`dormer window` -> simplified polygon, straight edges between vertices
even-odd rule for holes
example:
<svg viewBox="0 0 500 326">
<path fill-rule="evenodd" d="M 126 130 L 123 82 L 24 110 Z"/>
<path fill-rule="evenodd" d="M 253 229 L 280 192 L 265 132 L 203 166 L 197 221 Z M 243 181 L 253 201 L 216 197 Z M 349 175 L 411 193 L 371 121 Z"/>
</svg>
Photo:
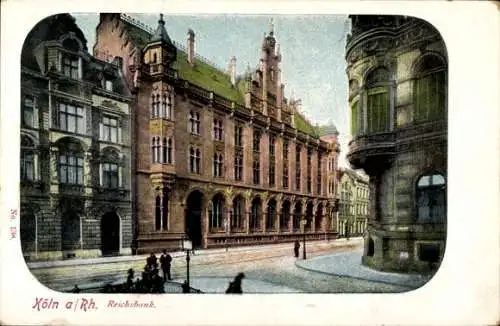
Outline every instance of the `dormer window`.
<svg viewBox="0 0 500 326">
<path fill-rule="evenodd" d="M 74 79 L 78 79 L 79 77 L 79 60 L 77 56 L 73 56 L 68 54 L 63 54 L 62 63 L 62 71 L 64 75 L 70 78 Z"/>
<path fill-rule="evenodd" d="M 105 83 L 105 89 L 110 92 L 114 91 L 113 90 L 113 82 L 110 80 L 106 80 Z"/>
</svg>

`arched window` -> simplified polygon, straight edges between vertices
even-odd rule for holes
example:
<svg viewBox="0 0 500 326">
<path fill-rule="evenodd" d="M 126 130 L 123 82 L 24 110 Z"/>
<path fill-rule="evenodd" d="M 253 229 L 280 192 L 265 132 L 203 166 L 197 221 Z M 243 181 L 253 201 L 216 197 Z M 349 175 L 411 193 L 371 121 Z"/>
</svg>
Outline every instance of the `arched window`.
<svg viewBox="0 0 500 326">
<path fill-rule="evenodd" d="M 156 230 L 160 230 L 161 228 L 161 210 L 162 212 L 161 200 L 160 196 L 157 196 L 155 202 L 155 226 Z"/>
<path fill-rule="evenodd" d="M 245 212 L 244 200 L 240 195 L 233 200 L 233 206 L 231 214 L 231 228 L 238 229 L 242 229 L 243 227 L 243 220 Z"/>
<path fill-rule="evenodd" d="M 266 228 L 268 231 L 272 231 L 274 228 L 275 221 L 276 217 L 276 201 L 273 199 L 271 199 L 268 204 L 267 211 L 267 215 Z"/>
<path fill-rule="evenodd" d="M 416 79 L 414 83 L 413 94 L 414 92 L 414 118 L 416 122 L 442 119 L 445 118 L 446 106 L 445 64 L 443 62 L 440 58 L 434 55 L 427 55 L 422 58 L 415 68 L 415 75 Z"/>
<path fill-rule="evenodd" d="M 302 205 L 299 201 L 295 204 L 294 215 L 293 228 L 295 231 L 299 230 L 300 224 L 300 222 L 302 218 Z"/>
<path fill-rule="evenodd" d="M 390 110 L 389 89 L 388 84 L 390 75 L 388 70 L 384 68 L 377 68 L 368 75 L 365 82 L 367 90 L 367 110 L 368 124 L 366 129 L 368 133 L 379 132 L 384 132 L 389 130 L 390 124 Z"/>
<path fill-rule="evenodd" d="M 167 164 L 165 163 L 169 163 L 168 161 L 168 157 L 167 152 L 168 154 L 167 147 L 167 138 L 165 137 L 163 138 L 162 149 L 162 163 Z"/>
<path fill-rule="evenodd" d="M 223 215 L 223 207 L 224 199 L 222 195 L 220 194 L 216 194 L 212 200 L 212 210 L 210 218 L 210 228 L 213 229 L 221 228 L 222 227 Z"/>
<path fill-rule="evenodd" d="M 286 200 L 286 201 L 283 202 L 280 217 L 280 229 L 283 230 L 288 230 L 288 226 L 290 219 L 290 202 Z"/>
<path fill-rule="evenodd" d="M 255 198 L 252 202 L 251 210 L 250 227 L 251 229 L 256 230 L 260 228 L 260 219 L 262 215 L 262 207 L 260 198 Z"/>
<path fill-rule="evenodd" d="M 420 177 L 417 183 L 417 197 L 418 219 L 418 223 L 443 223 L 445 219 L 446 211 L 445 212 L 446 206 L 445 202 L 446 200 L 446 185 L 445 178 L 439 174 L 433 174 L 431 175 L 425 175 Z"/>
<path fill-rule="evenodd" d="M 22 181 L 35 181 L 35 146 L 33 141 L 30 137 L 22 135 L 21 138 L 21 150 L 20 173 L 20 177 Z"/>
<path fill-rule="evenodd" d="M 151 118 L 155 118 L 157 117 L 156 114 L 156 106 L 155 95 L 153 94 L 151 98 Z"/>
<path fill-rule="evenodd" d="M 162 113 L 161 113 L 162 118 L 168 118 L 167 107 L 167 95 L 165 94 L 163 94 L 162 109 Z"/>
<path fill-rule="evenodd" d="M 313 204 L 314 203 L 310 202 L 307 205 L 306 210 L 306 214 L 305 218 L 306 222 L 305 229 L 307 230 L 311 229 L 312 225 L 313 211 Z"/>
<path fill-rule="evenodd" d="M 169 197 L 167 192 L 165 191 L 163 192 L 162 209 L 162 220 L 161 218 L 162 225 L 162 229 L 167 231 L 168 227 L 169 207 Z"/>
</svg>

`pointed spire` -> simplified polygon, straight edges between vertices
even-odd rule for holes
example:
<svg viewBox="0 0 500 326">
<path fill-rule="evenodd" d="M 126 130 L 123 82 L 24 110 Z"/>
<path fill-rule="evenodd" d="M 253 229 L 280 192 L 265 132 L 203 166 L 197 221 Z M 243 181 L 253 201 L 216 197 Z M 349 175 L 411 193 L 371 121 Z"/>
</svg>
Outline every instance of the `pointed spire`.
<svg viewBox="0 0 500 326">
<path fill-rule="evenodd" d="M 158 26 L 155 33 L 153 35 L 150 40 L 150 42 L 155 42 L 159 41 L 168 43 L 172 43 L 170 38 L 165 28 L 165 22 L 163 19 L 163 14 L 160 14 L 160 18 L 158 22 Z"/>
<path fill-rule="evenodd" d="M 274 27 L 273 18 L 270 19 L 269 28 L 269 35 L 272 36 L 273 36 L 274 32 Z"/>
</svg>

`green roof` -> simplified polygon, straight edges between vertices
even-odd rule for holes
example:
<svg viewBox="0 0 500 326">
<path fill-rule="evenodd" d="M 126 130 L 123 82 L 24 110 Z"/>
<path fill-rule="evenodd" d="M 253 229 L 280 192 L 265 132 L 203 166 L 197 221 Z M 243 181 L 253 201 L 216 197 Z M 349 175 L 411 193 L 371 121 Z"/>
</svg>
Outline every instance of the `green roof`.
<svg viewBox="0 0 500 326">
<path fill-rule="evenodd" d="M 331 124 L 318 126 L 317 129 L 319 136 L 323 136 L 330 135 L 338 134 L 338 131 L 336 127 L 332 122 Z"/>
<path fill-rule="evenodd" d="M 192 67 L 187 60 L 187 53 L 177 47 L 177 58 L 173 66 L 178 72 L 180 78 L 185 80 L 201 88 L 211 91 L 215 94 L 241 105 L 245 105 L 244 96 L 246 89 L 246 85 L 247 81 L 244 77 L 239 79 L 236 86 L 232 85 L 228 74 L 209 64 L 201 60 L 196 60 Z M 129 37 L 133 39 L 140 48 L 144 47 L 149 41 L 151 37 L 151 33 L 130 24 L 128 30 Z M 305 119 L 298 111 L 295 115 L 295 127 L 301 132 L 312 136 L 318 138 L 319 134 L 317 128 Z"/>
<path fill-rule="evenodd" d="M 173 68 L 177 70 L 180 77 L 181 78 L 202 88 L 212 92 L 231 101 L 244 105 L 244 92 L 245 88 L 244 81 L 240 81 L 236 87 L 231 84 L 230 77 L 224 72 L 200 60 L 196 60 L 194 65 L 192 67 L 187 60 L 187 54 L 183 51 L 177 48 L 177 59 L 173 66 Z"/>
</svg>

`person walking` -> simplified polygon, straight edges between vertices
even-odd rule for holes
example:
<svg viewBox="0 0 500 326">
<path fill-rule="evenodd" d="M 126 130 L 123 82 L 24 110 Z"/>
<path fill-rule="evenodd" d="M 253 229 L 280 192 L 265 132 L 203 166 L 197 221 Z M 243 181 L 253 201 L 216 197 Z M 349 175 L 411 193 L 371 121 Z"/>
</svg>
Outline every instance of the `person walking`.
<svg viewBox="0 0 500 326">
<path fill-rule="evenodd" d="M 228 288 L 225 293 L 228 294 L 241 294 L 243 293 L 242 288 L 242 279 L 246 277 L 245 276 L 244 273 L 238 273 L 234 280 L 231 282 L 230 283 Z"/>
<path fill-rule="evenodd" d="M 163 274 L 163 277 L 164 281 L 171 280 L 172 280 L 171 273 L 171 265 L 172 259 L 171 255 L 168 254 L 166 250 L 163 250 L 163 253 L 160 258 L 160 263 Z"/>
<path fill-rule="evenodd" d="M 299 256 L 299 252 L 300 246 L 301 246 L 299 241 L 297 239 L 294 244 L 294 254 L 297 259 Z"/>
</svg>

